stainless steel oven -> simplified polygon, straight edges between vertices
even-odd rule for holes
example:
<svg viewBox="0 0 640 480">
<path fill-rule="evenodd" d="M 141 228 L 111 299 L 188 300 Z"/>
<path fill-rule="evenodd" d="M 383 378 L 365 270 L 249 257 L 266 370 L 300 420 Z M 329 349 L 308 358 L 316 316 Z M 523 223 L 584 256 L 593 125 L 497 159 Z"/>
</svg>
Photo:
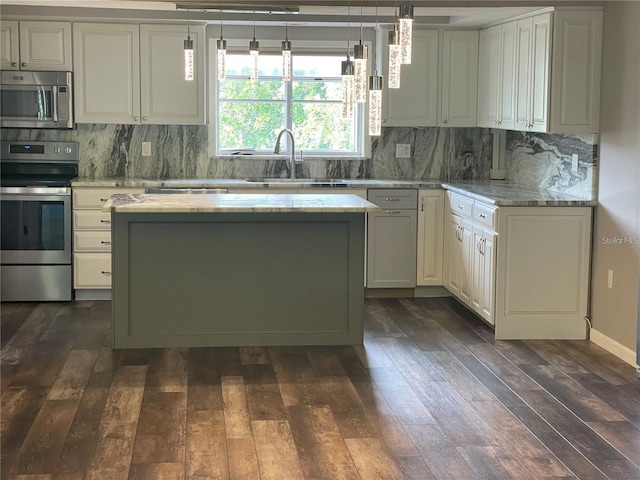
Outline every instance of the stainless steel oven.
<svg viewBox="0 0 640 480">
<path fill-rule="evenodd" d="M 1 240 L 1 301 L 68 301 L 72 299 L 72 256 L 71 223 L 72 215 L 70 182 L 78 173 L 78 145 L 74 142 L 2 142 L 0 202 L 1 226 L 0 234 Z"/>
</svg>

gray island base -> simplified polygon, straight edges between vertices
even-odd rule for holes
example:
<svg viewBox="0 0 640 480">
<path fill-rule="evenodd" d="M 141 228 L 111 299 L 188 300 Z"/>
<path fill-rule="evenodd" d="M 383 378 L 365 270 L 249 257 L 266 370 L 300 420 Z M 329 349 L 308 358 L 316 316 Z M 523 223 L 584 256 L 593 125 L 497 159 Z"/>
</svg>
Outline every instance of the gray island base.
<svg viewBox="0 0 640 480">
<path fill-rule="evenodd" d="M 376 206 L 354 195 L 247 194 L 243 195 L 116 195 L 104 206 L 112 214 L 113 320 L 113 348 L 361 344 L 363 340 L 364 268 L 364 242 L 365 212 L 378 210 Z"/>
</svg>

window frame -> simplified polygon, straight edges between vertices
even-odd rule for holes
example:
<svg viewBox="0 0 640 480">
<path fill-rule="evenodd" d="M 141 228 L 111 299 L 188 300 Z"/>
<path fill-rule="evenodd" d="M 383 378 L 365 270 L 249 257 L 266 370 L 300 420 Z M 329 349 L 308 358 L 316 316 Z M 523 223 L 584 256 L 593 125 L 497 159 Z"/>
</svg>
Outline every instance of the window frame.
<svg viewBox="0 0 640 480">
<path fill-rule="evenodd" d="M 279 154 L 259 152 L 255 154 L 233 155 L 218 152 L 218 133 L 217 122 L 218 98 L 217 57 L 216 38 L 209 38 L 209 51 L 210 79 L 208 83 L 209 91 L 209 157 L 219 159 L 243 159 L 264 160 L 289 159 L 289 153 Z M 356 125 L 356 151 L 352 153 L 327 153 L 319 150 L 314 151 L 304 150 L 304 157 L 310 159 L 343 160 L 363 160 L 371 157 L 371 138 L 368 133 L 366 121 L 368 114 L 368 102 L 357 106 L 359 119 Z M 342 55 L 345 49 L 345 42 L 292 40 L 294 44 L 294 51 L 304 55 L 323 54 L 335 54 Z M 291 106 L 293 102 L 292 89 L 292 82 L 285 82 L 285 99 L 283 100 L 287 122 L 291 125 Z M 277 55 L 280 50 L 281 40 L 260 40 L 260 46 L 261 54 L 265 53 Z M 248 45 L 248 39 L 227 39 L 227 52 L 247 51 Z M 277 80 L 281 80 L 281 77 L 266 76 L 261 78 Z M 373 56 L 371 53 L 368 65 L 369 75 Z M 365 41 L 369 48 L 369 52 L 373 52 L 371 42 Z"/>
</svg>

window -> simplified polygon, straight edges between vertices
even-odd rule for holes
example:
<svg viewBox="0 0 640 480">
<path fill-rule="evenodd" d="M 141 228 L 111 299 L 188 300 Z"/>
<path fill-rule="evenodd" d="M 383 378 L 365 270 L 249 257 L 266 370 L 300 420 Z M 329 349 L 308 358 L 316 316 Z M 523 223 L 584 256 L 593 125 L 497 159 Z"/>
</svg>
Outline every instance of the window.
<svg viewBox="0 0 640 480">
<path fill-rule="evenodd" d="M 294 133 L 296 150 L 303 150 L 306 157 L 312 156 L 333 157 L 361 157 L 365 156 L 364 110 L 361 104 L 351 119 L 343 119 L 341 104 L 342 98 L 340 68 L 345 55 L 337 53 L 296 53 L 295 48 L 292 57 L 292 82 L 281 81 L 282 59 L 279 52 L 261 52 L 259 59 L 259 80 L 249 81 L 249 52 L 228 52 L 226 63 L 226 79 L 218 82 L 217 75 L 213 75 L 216 89 L 216 112 L 211 119 L 215 128 L 216 154 L 221 156 L 244 154 L 269 155 L 273 153 L 277 135 L 282 128 L 290 128 Z M 287 143 L 285 151 L 291 151 L 287 136 Z"/>
</svg>

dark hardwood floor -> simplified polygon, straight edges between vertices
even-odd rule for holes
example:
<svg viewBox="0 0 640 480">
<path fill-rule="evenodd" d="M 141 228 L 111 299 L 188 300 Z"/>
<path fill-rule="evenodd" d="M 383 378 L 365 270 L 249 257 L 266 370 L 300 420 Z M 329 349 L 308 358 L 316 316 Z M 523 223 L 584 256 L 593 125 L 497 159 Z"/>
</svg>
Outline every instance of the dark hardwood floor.
<svg viewBox="0 0 640 480">
<path fill-rule="evenodd" d="M 640 479 L 640 385 L 633 368 L 587 341 L 495 341 L 490 329 L 451 299 L 367 300 L 365 346 L 315 347 L 271 347 L 110 350 L 110 302 L 77 302 L 70 304 L 3 304 L 1 316 L 2 343 L 1 358 L 1 427 L 2 479 L 38 480 L 199 479 L 279 480 L 310 479 L 600 479 Z"/>
</svg>

